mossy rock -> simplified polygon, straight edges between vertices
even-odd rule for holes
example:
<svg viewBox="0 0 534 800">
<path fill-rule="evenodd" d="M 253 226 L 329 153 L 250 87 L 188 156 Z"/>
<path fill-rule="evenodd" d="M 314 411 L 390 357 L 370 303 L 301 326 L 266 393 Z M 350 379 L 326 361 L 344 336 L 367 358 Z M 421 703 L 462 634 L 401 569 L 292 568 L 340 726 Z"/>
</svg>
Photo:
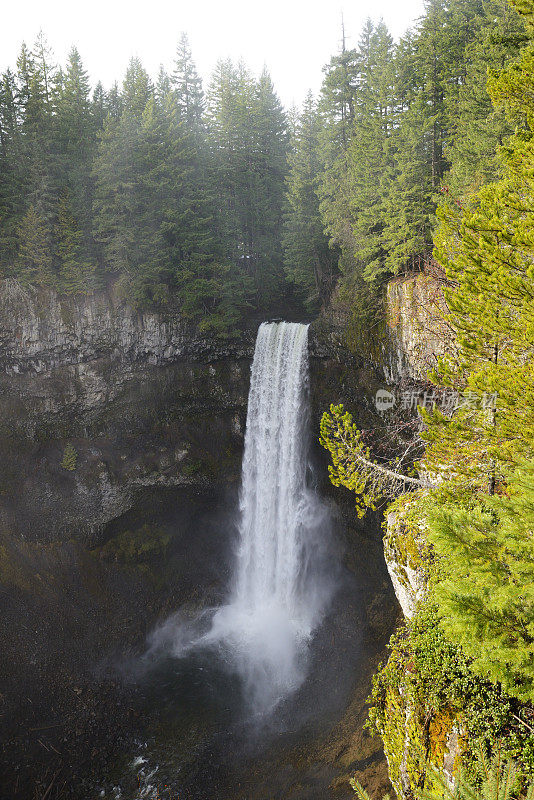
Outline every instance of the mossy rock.
<svg viewBox="0 0 534 800">
<path fill-rule="evenodd" d="M 385 525 L 384 546 L 384 553 L 388 564 L 394 564 L 395 573 L 403 588 L 414 595 L 424 594 L 425 587 L 428 581 L 429 570 L 432 562 L 432 550 L 427 540 L 427 527 L 426 516 L 420 492 L 413 492 L 401 496 L 388 509 L 387 521 Z"/>
<path fill-rule="evenodd" d="M 104 560 L 115 561 L 127 564 L 142 564 L 165 555 L 171 536 L 162 529 L 146 524 L 135 530 L 127 530 L 119 533 L 106 542 L 103 546 L 93 549 L 94 553 Z"/>
</svg>

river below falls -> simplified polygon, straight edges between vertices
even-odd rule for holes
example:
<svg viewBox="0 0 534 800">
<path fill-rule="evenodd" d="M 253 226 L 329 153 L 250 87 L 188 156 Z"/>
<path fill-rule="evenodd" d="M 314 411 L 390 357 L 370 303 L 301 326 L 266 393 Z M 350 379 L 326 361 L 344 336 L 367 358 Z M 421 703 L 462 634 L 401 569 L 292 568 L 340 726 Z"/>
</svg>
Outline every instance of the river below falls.
<svg viewBox="0 0 534 800">
<path fill-rule="evenodd" d="M 239 676 L 229 671 L 217 653 L 194 652 L 183 658 L 164 657 L 136 680 L 135 706 L 142 723 L 139 738 L 94 789 L 94 797 L 127 800 L 150 798 L 169 800 L 303 800 L 349 799 L 354 796 L 347 779 L 358 772 L 373 785 L 387 786 L 384 762 L 379 740 L 370 737 L 363 727 L 367 712 L 366 699 L 370 690 L 371 676 L 391 630 L 394 617 L 391 595 L 387 590 L 375 604 L 377 612 L 392 621 L 374 628 L 369 617 L 369 598 L 353 573 L 343 570 L 332 606 L 315 636 L 309 652 L 308 676 L 303 685 L 267 716 L 253 716 L 244 700 Z"/>
</svg>

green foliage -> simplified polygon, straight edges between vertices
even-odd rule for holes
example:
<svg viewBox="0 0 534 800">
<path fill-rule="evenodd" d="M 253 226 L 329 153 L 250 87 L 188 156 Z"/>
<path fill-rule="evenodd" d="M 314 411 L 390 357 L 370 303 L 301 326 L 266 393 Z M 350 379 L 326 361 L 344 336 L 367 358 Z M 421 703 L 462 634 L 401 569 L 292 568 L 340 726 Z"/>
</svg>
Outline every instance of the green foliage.
<svg viewBox="0 0 534 800">
<path fill-rule="evenodd" d="M 57 228 L 56 232 L 57 250 L 60 271 L 59 279 L 62 292 L 68 295 L 90 293 L 95 287 L 95 266 L 85 259 L 82 244 L 83 235 L 71 213 L 71 204 L 69 195 L 65 194 L 59 201 Z"/>
<path fill-rule="evenodd" d="M 68 471 L 75 471 L 77 464 L 77 460 L 78 456 L 77 452 L 74 447 L 71 443 L 67 443 L 60 466 L 64 469 Z"/>
<path fill-rule="evenodd" d="M 396 46 L 384 25 L 366 22 L 357 48 L 343 51 L 327 65 L 320 105 L 324 123 L 320 136 L 323 167 L 318 184 L 323 221 L 332 243 L 340 248 L 341 287 L 348 283 L 356 303 L 359 323 L 370 327 L 369 306 L 378 305 L 384 282 L 396 272 L 417 269 L 430 261 L 438 192 L 449 199 L 451 208 L 482 182 L 497 173 L 494 149 L 512 129 L 502 112 L 493 108 L 486 87 L 486 70 L 500 66 L 507 57 L 514 57 L 524 37 L 524 28 L 517 14 L 499 0 L 436 0 L 426 5 L 426 13 Z"/>
<path fill-rule="evenodd" d="M 280 300 L 280 291 L 283 285 L 283 272 L 281 240 L 288 144 L 287 120 L 268 73 L 264 70 L 256 82 L 243 64 L 234 65 L 229 61 L 220 61 L 216 67 L 208 90 L 207 125 L 207 139 L 212 158 L 210 164 L 211 179 L 216 190 L 215 201 L 219 231 L 226 257 L 252 279 L 256 297 L 262 307 L 268 308 Z"/>
<path fill-rule="evenodd" d="M 370 796 L 360 783 L 355 780 L 356 779 L 351 779 L 350 782 L 351 787 L 352 787 L 360 800 L 371 800 Z M 383 796 L 382 800 L 390 800 L 390 795 L 388 794 Z"/>
<path fill-rule="evenodd" d="M 171 538 L 162 528 L 155 528 L 146 524 L 132 531 L 128 530 L 122 532 L 109 539 L 98 551 L 99 556 L 105 560 L 117 561 L 130 564 L 143 563 L 165 554 Z"/>
<path fill-rule="evenodd" d="M 197 73 L 190 48 L 187 34 L 182 34 L 177 47 L 176 57 L 173 74 L 170 82 L 175 94 L 177 106 L 180 114 L 191 130 L 200 132 L 203 126 L 204 98 L 202 82 Z"/>
<path fill-rule="evenodd" d="M 356 510 L 359 517 L 363 516 L 368 509 L 375 510 L 380 499 L 387 497 L 394 497 L 400 492 L 419 485 L 419 479 L 395 471 L 396 464 L 389 465 L 381 464 L 371 458 L 369 449 L 363 442 L 361 433 L 353 422 L 350 413 L 344 411 L 343 405 L 330 405 L 330 413 L 324 411 L 320 426 L 320 444 L 331 453 L 332 463 L 328 468 L 331 482 L 335 486 L 343 486 L 356 494 Z"/>
<path fill-rule="evenodd" d="M 287 275 L 303 292 L 308 307 L 316 309 L 328 300 L 333 289 L 337 270 L 338 253 L 336 248 L 331 248 L 325 233 L 319 207 L 318 189 L 320 176 L 319 137 L 321 122 L 313 97 L 309 92 L 301 114 L 296 123 L 288 159 L 289 171 L 287 182 L 286 207 L 283 238 L 284 252 L 284 264 Z"/>
<path fill-rule="evenodd" d="M 31 205 L 21 221 L 18 231 L 18 237 L 20 241 L 17 263 L 17 273 L 23 283 L 36 283 L 50 287 L 54 286 L 56 279 L 53 269 L 50 247 L 50 235 L 45 222 L 35 207 Z"/>
<path fill-rule="evenodd" d="M 506 137 L 513 133 L 513 127 L 501 108 L 494 106 L 487 90 L 487 71 L 501 69 L 505 62 L 516 57 L 520 47 L 525 41 L 524 23 L 506 0 L 487 0 L 484 4 L 485 15 L 472 41 L 466 49 L 465 81 L 459 86 L 457 109 L 454 120 L 454 136 L 445 147 L 445 152 L 451 167 L 444 177 L 443 199 L 448 198 L 451 203 L 469 203 L 474 193 L 486 183 L 498 177 L 499 166 L 496 150 Z"/>
<path fill-rule="evenodd" d="M 427 449 L 424 462 L 430 474 L 442 478 L 433 493 L 435 505 L 429 516 L 429 537 L 441 561 L 441 574 L 433 590 L 443 615 L 443 629 L 473 657 L 473 668 L 501 683 L 508 692 L 525 701 L 534 699 L 534 605 L 530 587 L 534 557 L 532 538 L 534 519 L 532 487 L 534 448 L 534 379 L 531 362 L 534 333 L 534 229 L 532 220 L 534 205 L 534 117 L 530 100 L 534 93 L 533 44 L 531 40 L 516 60 L 490 79 L 490 91 L 496 103 L 505 108 L 510 122 L 523 122 L 505 142 L 497 154 L 501 177 L 480 190 L 469 205 L 453 214 L 447 205 L 440 211 L 441 225 L 436 241 L 436 254 L 453 285 L 446 291 L 451 324 L 457 335 L 458 353 L 441 363 L 433 379 L 470 395 L 471 401 L 449 418 L 437 412 L 425 415 Z M 484 397 L 493 395 L 494 402 L 484 405 Z"/>
<path fill-rule="evenodd" d="M 247 298 L 251 295 L 253 287 L 251 278 L 245 275 L 233 265 L 208 264 L 210 265 L 184 267 L 177 275 L 178 286 L 177 293 L 184 317 L 196 323 L 201 331 L 215 333 L 224 337 L 237 335 L 244 311 L 249 305 Z"/>
<path fill-rule="evenodd" d="M 480 781 L 473 781 L 459 768 L 455 774 L 454 785 L 450 786 L 444 779 L 440 772 L 436 770 L 436 779 L 437 785 L 434 790 L 425 789 L 422 794 L 423 800 L 438 800 L 438 798 L 448 798 L 448 800 L 512 800 L 521 797 L 525 800 L 531 800 L 534 795 L 534 783 L 530 782 L 524 787 L 524 777 L 518 769 L 516 763 L 511 760 L 503 761 L 500 743 L 497 743 L 492 759 L 488 760 L 483 748 L 479 748 L 477 765 Z"/>
<path fill-rule="evenodd" d="M 416 520 L 422 521 L 430 556 L 429 601 L 392 641 L 391 658 L 375 679 L 371 725 L 382 735 L 394 787 L 405 796 L 421 796 L 423 789 L 440 794 L 443 787 L 428 765 L 441 768 L 448 735 L 456 727 L 469 780 L 476 777 L 476 750 L 496 748 L 501 740 L 503 758 L 516 760 L 530 775 L 534 769 L 534 737 L 529 720 L 534 693 L 534 597 L 532 593 L 534 510 L 534 390 L 532 364 L 534 333 L 534 101 L 534 10 L 531 2 L 513 3 L 520 15 L 496 2 L 444 2 L 431 1 L 416 31 L 401 41 L 394 56 L 393 125 L 383 130 L 384 145 L 375 151 L 356 142 L 371 125 L 361 86 L 371 87 L 366 72 L 355 85 L 333 136 L 343 132 L 335 148 L 330 139 L 325 146 L 322 209 L 329 233 L 341 248 L 344 279 L 374 281 L 415 264 L 420 255 L 427 259 L 434 237 L 436 258 L 449 279 L 444 291 L 450 312 L 447 321 L 456 335 L 457 347 L 431 376 L 438 385 L 453 388 L 465 400 L 450 416 L 437 411 L 423 412 L 425 453 L 421 463 L 426 486 L 410 497 Z M 368 480 L 382 466 L 372 461 L 350 417 L 334 406 L 323 418 L 322 443 L 332 454 L 331 480 L 356 491 L 360 512 L 388 493 L 380 483 L 370 492 Z M 367 149 L 372 159 L 383 158 L 384 186 L 367 186 L 364 169 Z M 351 200 L 366 196 L 374 212 L 374 227 L 361 235 L 358 226 L 365 218 Z M 408 565 L 415 540 L 408 530 L 394 543 Z M 510 776 L 510 766 L 489 772 L 482 794 L 493 797 L 498 776 Z M 442 178 L 446 181 L 438 214 L 439 228 L 433 238 L 435 202 Z M 366 50 L 355 51 L 353 61 Z"/>
<path fill-rule="evenodd" d="M 439 557 L 444 560 L 444 576 L 437 582 L 434 593 L 442 612 L 444 628 L 451 639 L 460 643 L 473 660 L 473 668 L 499 682 L 511 694 L 525 701 L 534 698 L 534 589 L 531 581 L 534 568 L 534 465 L 532 461 L 513 476 L 507 489 L 509 496 L 494 496 L 486 500 L 484 506 L 477 505 L 470 509 L 463 509 L 451 504 L 436 508 L 430 519 L 430 538 Z"/>
<path fill-rule="evenodd" d="M 99 83 L 91 99 L 89 79 L 75 47 L 63 69 L 56 68 L 44 37 L 40 36 L 33 50 L 22 47 L 16 75 L 9 71 L 0 79 L 0 274 L 18 277 L 25 283 L 51 286 L 66 294 L 85 293 L 113 279 L 131 302 L 141 308 L 183 303 L 183 317 L 223 337 L 235 331 L 251 303 L 265 312 L 284 297 L 287 286 L 283 269 L 281 240 L 288 138 L 286 117 L 265 70 L 256 81 L 242 66 L 225 68 L 215 73 L 208 111 L 186 36 L 181 36 L 171 76 L 162 69 L 155 86 L 138 58 L 131 59 L 123 82 L 106 93 Z"/>
<path fill-rule="evenodd" d="M 515 57 L 526 36 L 519 15 L 500 0 L 431 0 L 416 27 L 395 44 L 384 23 L 366 22 L 356 47 L 348 48 L 345 42 L 327 66 L 319 100 L 308 97 L 288 139 L 289 122 L 265 70 L 256 80 L 241 63 L 218 62 L 205 98 L 186 35 L 181 36 L 170 74 L 162 68 L 155 84 L 137 57 L 131 60 L 122 84 L 105 92 L 99 83 L 91 96 L 89 78 L 74 47 L 65 66 L 59 69 L 42 34 L 32 49 L 22 46 L 15 73 L 8 70 L 0 80 L 0 273 L 74 294 L 117 278 L 125 293 L 138 307 L 159 306 L 186 298 L 187 316 L 227 333 L 250 304 L 264 314 L 280 311 L 292 297 L 312 311 L 324 310 L 333 296 L 334 311 L 346 316 L 350 339 L 356 327 L 375 330 L 383 319 L 383 286 L 390 275 L 429 262 L 440 181 L 450 216 L 461 201 L 471 205 L 472 190 L 500 170 L 492 150 L 518 125 L 523 134 L 528 125 L 530 57 L 524 52 L 507 79 L 497 72 L 507 57 Z M 231 312 L 216 309 L 206 296 L 230 281 L 225 296 L 238 292 Z M 491 72 L 490 88 L 497 105 L 493 108 L 484 84 L 487 70 Z"/>
<path fill-rule="evenodd" d="M 436 607 L 425 604 L 412 619 L 391 638 L 389 659 L 374 678 L 369 726 L 382 736 L 390 770 L 390 777 L 397 792 L 402 785 L 401 766 L 412 790 L 419 798 L 423 787 L 436 787 L 434 775 L 428 768 L 432 764 L 441 769 L 447 738 L 454 726 L 459 733 L 462 766 L 467 775 L 477 775 L 477 755 L 481 748 L 491 747 L 502 738 L 502 756 L 517 760 L 530 775 L 534 770 L 534 736 L 522 721 L 524 712 L 515 699 L 506 694 L 500 687 L 485 680 L 473 672 L 471 661 L 457 644 L 452 643 L 443 633 Z"/>
</svg>

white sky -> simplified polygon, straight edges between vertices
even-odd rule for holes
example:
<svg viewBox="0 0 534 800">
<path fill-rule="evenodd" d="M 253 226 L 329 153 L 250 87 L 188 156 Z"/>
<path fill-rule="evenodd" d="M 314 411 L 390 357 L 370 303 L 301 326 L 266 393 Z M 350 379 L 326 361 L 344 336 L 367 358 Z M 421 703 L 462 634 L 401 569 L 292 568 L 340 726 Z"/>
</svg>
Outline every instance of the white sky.
<svg viewBox="0 0 534 800">
<path fill-rule="evenodd" d="M 187 31 L 198 70 L 206 83 L 212 68 L 219 57 L 242 58 L 256 74 L 266 64 L 284 105 L 300 104 L 308 89 L 318 92 L 322 77 L 322 67 L 339 48 L 342 10 L 344 15 L 348 47 L 356 44 L 363 23 L 368 16 L 377 21 L 382 16 L 394 38 L 399 37 L 423 12 L 423 0 L 332 0 L 293 0 L 175 0 L 169 3 L 162 0 L 57 0 L 3 0 L 0 33 L 0 71 L 14 67 L 22 41 L 32 45 L 39 30 L 43 30 L 59 62 L 64 63 L 69 49 L 74 43 L 78 48 L 93 85 L 100 79 L 108 89 L 115 80 L 122 80 L 129 58 L 138 55 L 149 72 L 155 78 L 160 64 L 171 67 L 177 41 L 182 31 Z"/>
</svg>

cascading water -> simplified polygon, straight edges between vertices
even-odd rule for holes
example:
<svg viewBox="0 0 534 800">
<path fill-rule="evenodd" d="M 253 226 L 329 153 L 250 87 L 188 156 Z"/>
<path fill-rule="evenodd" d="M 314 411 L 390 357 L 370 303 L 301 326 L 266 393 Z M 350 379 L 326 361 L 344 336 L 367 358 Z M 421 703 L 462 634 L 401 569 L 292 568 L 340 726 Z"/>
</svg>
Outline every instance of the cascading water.
<svg viewBox="0 0 534 800">
<path fill-rule="evenodd" d="M 307 645 L 329 594 L 324 577 L 319 575 L 320 554 L 324 553 L 324 543 L 318 542 L 318 534 L 328 527 L 328 515 L 316 496 L 307 486 L 308 452 L 308 379 L 307 324 L 283 323 L 262 323 L 259 328 L 252 370 L 242 471 L 240 539 L 233 587 L 230 602 L 215 613 L 208 638 L 224 642 L 245 683 L 255 708 L 271 708 L 285 695 L 299 686 L 305 675 L 305 660 Z"/>
<path fill-rule="evenodd" d="M 307 326 L 288 323 L 262 324 L 259 329 L 252 371 L 242 472 L 240 546 L 237 562 L 236 583 L 233 603 L 253 616 L 267 607 L 283 608 L 291 620 L 300 616 L 298 584 L 303 546 L 303 534 L 300 516 L 305 499 L 306 448 L 305 444 L 307 421 L 306 396 L 308 372 L 307 363 Z"/>
<path fill-rule="evenodd" d="M 182 655 L 197 647 L 217 647 L 226 663 L 241 675 L 248 700 L 256 712 L 265 713 L 301 684 L 305 677 L 308 645 L 331 595 L 331 583 L 324 570 L 330 524 L 328 512 L 308 485 L 308 437 L 309 407 L 307 325 L 281 322 L 262 324 L 258 331 L 250 385 L 240 499 L 239 541 L 233 582 L 228 603 L 212 612 L 210 630 L 194 637 L 175 627 L 174 655 Z M 156 645 L 169 633 L 160 630 Z"/>
</svg>

